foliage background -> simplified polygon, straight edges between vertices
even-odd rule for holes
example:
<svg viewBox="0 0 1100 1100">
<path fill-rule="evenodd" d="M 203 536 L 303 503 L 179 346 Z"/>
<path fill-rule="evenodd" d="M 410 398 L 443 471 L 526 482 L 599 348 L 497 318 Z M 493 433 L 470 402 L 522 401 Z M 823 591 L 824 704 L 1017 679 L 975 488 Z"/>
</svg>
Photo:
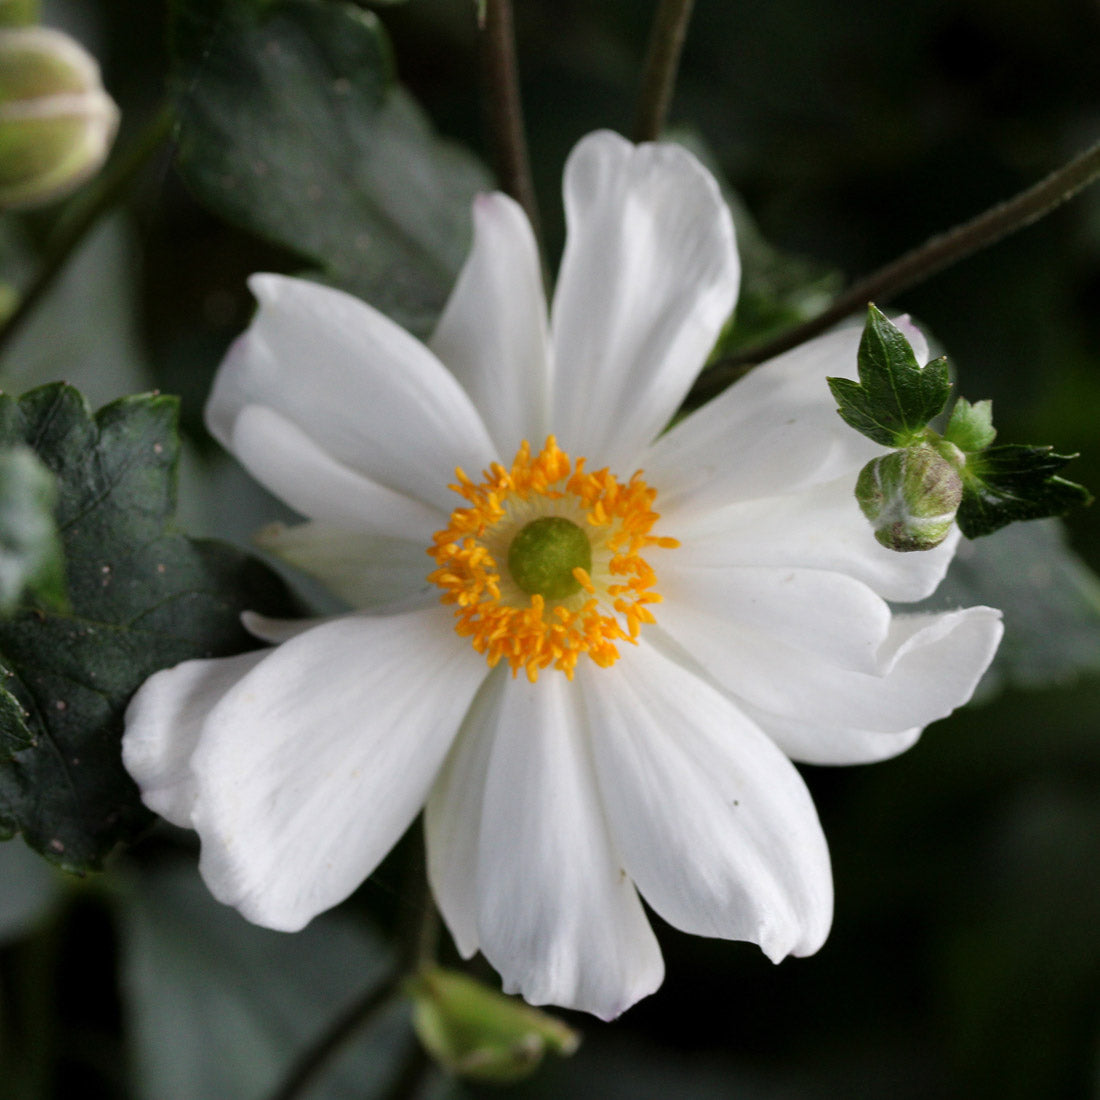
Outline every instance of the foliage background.
<svg viewBox="0 0 1100 1100">
<path fill-rule="evenodd" d="M 661 990 L 610 1027 L 584 1019 L 581 1052 L 513 1090 L 516 1096 L 685 1097 L 1100 1097 L 1100 679 L 1082 670 L 1100 663 L 1100 589 L 1076 574 L 1052 595 L 1053 565 L 1023 561 L 1010 537 L 973 571 L 993 587 L 983 598 L 1006 608 L 1017 648 L 983 702 L 933 727 L 905 757 L 869 768 L 805 769 L 833 850 L 838 905 L 833 935 L 818 956 L 773 967 L 753 947 L 697 940 L 660 928 L 669 974 Z M 672 120 L 694 126 L 773 244 L 850 276 L 865 272 L 1043 175 L 1100 133 L 1100 8 L 1085 0 L 917 0 L 885 5 L 867 0 L 698 0 Z M 404 844 L 343 911 L 292 939 L 252 929 L 197 889 L 188 838 L 163 830 L 116 860 L 104 877 L 63 881 L 16 841 L 0 846 L 0 1099 L 263 1097 L 293 1052 L 364 985 L 415 901 L 406 864 L 416 864 L 415 844 Z M 201 435 L 200 406 L 220 354 L 249 318 L 245 276 L 256 269 L 297 270 L 298 261 L 205 213 L 165 162 L 91 241 L 0 366 L 9 391 L 63 376 L 98 402 L 150 387 L 181 394 L 191 441 L 183 504 L 192 531 L 240 539 L 276 513 Z M 952 357 L 969 398 L 993 397 L 1003 437 L 1083 453 L 1068 475 L 1100 488 L 1100 188 L 894 303 L 914 313 Z M 516 14 L 530 138 L 550 250 L 561 247 L 560 170 L 571 144 L 595 126 L 628 129 L 651 8 L 646 0 L 524 0 Z M 488 156 L 479 104 L 473 13 L 467 0 L 412 0 L 378 9 L 394 40 L 399 73 L 442 130 Z M 106 85 L 123 107 L 123 145 L 164 99 L 164 4 L 142 0 L 83 0 L 45 5 L 45 21 L 70 27 L 102 58 Z M 400 1019 L 347 1056 L 317 1096 L 376 1095 L 405 1051 Z M 4 247 L 30 265 L 51 215 L 22 215 Z M 1071 543 L 1100 569 L 1100 507 L 1070 517 Z M 490 1094 L 488 1089 L 427 1081 L 431 1096 Z"/>
</svg>

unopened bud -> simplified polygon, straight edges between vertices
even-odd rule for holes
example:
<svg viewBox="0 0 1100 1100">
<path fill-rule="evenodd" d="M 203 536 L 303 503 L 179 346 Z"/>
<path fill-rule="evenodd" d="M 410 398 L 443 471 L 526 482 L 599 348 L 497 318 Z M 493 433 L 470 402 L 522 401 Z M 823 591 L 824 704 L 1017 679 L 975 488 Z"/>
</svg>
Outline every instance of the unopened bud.
<svg viewBox="0 0 1100 1100">
<path fill-rule="evenodd" d="M 896 451 L 871 461 L 862 470 L 857 481 L 855 493 L 863 513 L 872 523 L 876 539 L 884 546 L 895 551 L 931 550 L 945 539 L 951 529 L 962 495 L 962 480 L 954 464 L 929 445 L 922 444 L 905 450 Z"/>
<path fill-rule="evenodd" d="M 98 64 L 76 41 L 60 31 L 42 27 L 0 28 L 0 208 L 43 205 L 71 191 L 102 167 L 117 129 L 118 108 L 102 86 Z"/>
<path fill-rule="evenodd" d="M 579 1035 L 557 1019 L 522 1002 L 489 989 L 461 973 L 433 967 L 422 972 L 408 985 L 414 1004 L 413 1024 L 422 1043 L 437 1061 L 452 1072 L 462 1076 L 500 1083 L 518 1081 L 534 1071 L 547 1051 L 569 1056 L 578 1048 Z"/>
</svg>

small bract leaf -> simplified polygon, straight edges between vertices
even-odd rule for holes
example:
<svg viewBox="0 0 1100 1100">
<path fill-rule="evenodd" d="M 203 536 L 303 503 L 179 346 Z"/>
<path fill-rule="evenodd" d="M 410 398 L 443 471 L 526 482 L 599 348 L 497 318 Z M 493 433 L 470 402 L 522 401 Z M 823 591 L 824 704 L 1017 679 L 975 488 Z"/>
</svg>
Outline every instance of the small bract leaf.
<svg viewBox="0 0 1100 1100">
<path fill-rule="evenodd" d="M 957 516 L 958 527 L 967 538 L 976 538 L 988 534 L 1012 522 L 1064 515 L 1073 508 L 1091 502 L 1092 496 L 1085 487 L 1057 476 L 1057 472 L 1076 456 L 1055 454 L 1050 446 L 1006 445 L 987 449 L 969 459 L 963 473 L 964 492 Z"/>
<path fill-rule="evenodd" d="M 917 362 L 911 346 L 901 330 L 871 304 L 858 352 L 858 382 L 841 378 L 827 379 L 842 418 L 852 427 L 874 441 L 886 446 L 902 448 L 918 442 L 928 423 L 944 409 L 951 389 L 946 358 L 936 359 L 922 367 Z"/>
<path fill-rule="evenodd" d="M 27 590 L 45 603 L 60 607 L 65 605 L 63 556 L 54 518 L 57 490 L 53 476 L 28 447 L 14 446 L 0 450 L 0 614 L 10 614 Z"/>
<path fill-rule="evenodd" d="M 491 990 L 464 974 L 432 967 L 421 972 L 408 986 L 414 1002 L 414 1027 L 427 1050 L 444 1066 L 460 1076 L 503 1083 L 520 1080 L 534 1072 L 548 1050 L 567 1057 L 576 1051 L 580 1036 L 559 1020 L 516 999 Z"/>
<path fill-rule="evenodd" d="M 53 383 L 17 399 L 0 394 L 0 446 L 30 445 L 57 481 L 57 523 L 65 554 L 69 610 L 29 608 L 0 623 L 0 836 L 21 831 L 29 845 L 71 872 L 97 868 L 114 845 L 133 836 L 151 820 L 120 760 L 122 714 L 131 695 L 150 673 L 192 657 L 234 654 L 256 646 L 238 622 L 241 610 L 254 609 L 278 616 L 296 613 L 286 587 L 265 566 L 227 545 L 190 539 L 172 529 L 178 447 L 176 400 L 161 396 L 130 397 L 111 403 L 93 417 L 80 393 L 70 387 Z"/>
<path fill-rule="evenodd" d="M 960 396 L 955 405 L 943 437 L 964 452 L 971 453 L 988 448 L 993 442 L 997 433 L 992 423 L 992 401 L 987 399 L 972 404 Z"/>
</svg>

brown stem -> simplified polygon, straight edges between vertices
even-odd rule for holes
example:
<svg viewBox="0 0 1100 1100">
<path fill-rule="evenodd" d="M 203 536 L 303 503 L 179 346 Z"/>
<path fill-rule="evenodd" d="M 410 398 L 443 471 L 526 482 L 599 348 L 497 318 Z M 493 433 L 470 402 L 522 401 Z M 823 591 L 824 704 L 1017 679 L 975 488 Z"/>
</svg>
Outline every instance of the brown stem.
<svg viewBox="0 0 1100 1100">
<path fill-rule="evenodd" d="M 632 135 L 634 142 L 654 141 L 658 138 L 667 118 L 678 71 L 681 54 L 694 0 L 659 0 L 651 32 Z"/>
<path fill-rule="evenodd" d="M 511 0 L 484 0 L 481 42 L 482 64 L 486 88 L 486 104 L 492 136 L 495 167 L 502 189 L 522 206 L 538 239 L 540 232 L 540 224 L 524 130 Z"/>
<path fill-rule="evenodd" d="M 940 271 L 1041 218 L 1100 177 L 1100 143 L 1097 143 L 1039 182 L 1014 197 L 987 210 L 975 218 L 933 238 L 850 287 L 821 314 L 760 345 L 739 351 L 718 361 L 704 372 L 689 398 L 693 405 L 709 398 L 745 372 L 746 366 L 768 360 L 818 335 L 854 312 L 864 310 L 870 301 L 885 302 Z"/>
</svg>

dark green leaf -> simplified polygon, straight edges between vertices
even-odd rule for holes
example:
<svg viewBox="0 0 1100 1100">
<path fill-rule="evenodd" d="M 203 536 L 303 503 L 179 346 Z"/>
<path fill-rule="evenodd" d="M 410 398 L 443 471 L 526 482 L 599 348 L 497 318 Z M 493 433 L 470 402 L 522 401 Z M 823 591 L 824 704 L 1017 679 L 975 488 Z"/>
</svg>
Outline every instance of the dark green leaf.
<svg viewBox="0 0 1100 1100">
<path fill-rule="evenodd" d="M 78 391 L 56 383 L 33 391 L 18 400 L 0 395 L 0 445 L 30 445 L 58 480 L 57 520 L 65 551 L 70 611 L 29 609 L 0 624 L 0 834 L 21 831 L 29 844 L 68 870 L 96 869 L 114 845 L 141 830 L 150 819 L 119 759 L 123 711 L 133 691 L 153 672 L 189 658 L 237 653 L 256 645 L 239 624 L 239 612 L 250 607 L 277 615 L 294 613 L 287 590 L 264 565 L 225 544 L 191 540 L 171 529 L 179 445 L 174 399 L 158 396 L 123 398 L 92 416 Z"/>
<path fill-rule="evenodd" d="M 0 453 L 0 614 L 11 614 L 26 591 L 49 605 L 63 606 L 65 601 L 63 556 L 54 518 L 57 489 L 54 478 L 28 447 L 18 445 L 5 447 Z"/>
<path fill-rule="evenodd" d="M 363 297 L 418 334 L 430 331 L 469 248 L 472 196 L 489 185 L 487 175 L 468 153 L 437 138 L 417 106 L 393 85 L 390 45 L 375 16 L 348 4 L 321 0 L 283 0 L 261 5 L 245 0 L 204 0 L 199 4 L 177 4 L 175 96 L 180 120 L 178 163 L 196 196 L 227 219 L 289 249 L 319 268 L 323 279 Z"/>
<path fill-rule="evenodd" d="M 964 471 L 964 495 L 957 514 L 958 527 L 966 537 L 971 539 L 986 535 L 1012 522 L 1063 515 L 1075 507 L 1089 502 L 1092 496 L 1084 487 L 1055 475 L 1074 457 L 1055 454 L 1051 448 L 1022 445 L 1008 445 L 990 448 L 970 458 Z"/>
<path fill-rule="evenodd" d="M 949 373 L 946 359 L 939 358 L 921 368 L 904 333 L 872 304 L 858 350 L 858 382 L 840 378 L 828 378 L 830 389 L 839 406 L 838 412 L 850 426 L 876 442 L 891 447 L 904 447 L 917 442 L 928 423 L 943 410 L 950 393 Z"/>
</svg>

